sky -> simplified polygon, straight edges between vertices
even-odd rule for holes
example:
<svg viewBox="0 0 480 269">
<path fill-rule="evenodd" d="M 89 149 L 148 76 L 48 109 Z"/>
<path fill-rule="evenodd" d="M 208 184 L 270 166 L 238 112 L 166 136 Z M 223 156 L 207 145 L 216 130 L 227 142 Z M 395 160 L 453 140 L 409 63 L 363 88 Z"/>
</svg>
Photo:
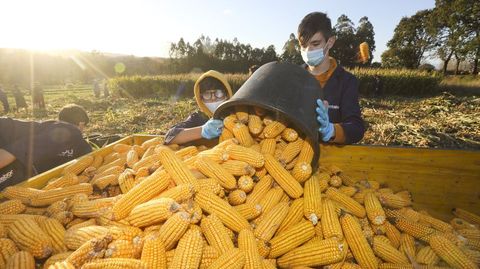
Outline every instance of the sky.
<svg viewBox="0 0 480 269">
<path fill-rule="evenodd" d="M 366 15 L 374 26 L 376 47 L 373 61 L 381 61 L 380 55 L 386 48 L 386 44 L 393 35 L 394 29 L 402 17 L 410 16 L 423 9 L 434 8 L 435 0 L 369 0 L 365 1 L 349 0 L 296 0 L 258 1 L 205 0 L 201 1 L 189 0 L 166 1 L 162 0 L 140 0 L 134 1 L 114 0 L 0 0 L 0 48 L 21 48 L 41 50 L 77 49 L 87 51 L 95 50 L 105 52 L 144 56 L 168 57 L 168 52 L 171 42 L 177 42 L 182 36 L 186 42 L 192 43 L 202 35 L 209 36 L 212 40 L 216 38 L 230 40 L 236 37 L 242 43 L 248 43 L 255 47 L 266 47 L 273 44 L 278 54 L 291 33 L 296 33 L 298 24 L 305 15 L 314 11 L 326 12 L 331 19 L 333 26 L 340 15 L 345 13 L 357 25 L 360 18 Z"/>
</svg>

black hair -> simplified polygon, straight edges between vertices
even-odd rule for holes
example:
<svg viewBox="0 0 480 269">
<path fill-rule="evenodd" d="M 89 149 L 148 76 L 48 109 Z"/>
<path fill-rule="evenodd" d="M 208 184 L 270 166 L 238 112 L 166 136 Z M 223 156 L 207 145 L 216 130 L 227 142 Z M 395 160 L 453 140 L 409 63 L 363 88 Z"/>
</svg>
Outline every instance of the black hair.
<svg viewBox="0 0 480 269">
<path fill-rule="evenodd" d="M 59 113 L 58 117 L 60 121 L 64 121 L 75 125 L 78 126 L 80 122 L 84 122 L 86 125 L 89 121 L 89 118 L 86 111 L 82 106 L 74 104 L 71 104 L 64 106 Z"/>
<path fill-rule="evenodd" d="M 298 27 L 298 38 L 301 44 L 306 44 L 317 32 L 321 32 L 327 41 L 333 34 L 330 18 L 324 13 L 318 12 L 313 12 L 308 14 L 303 18 Z"/>
<path fill-rule="evenodd" d="M 226 92 L 227 91 L 224 84 L 219 80 L 213 77 L 207 77 L 203 79 L 202 79 L 199 84 L 200 93 L 201 93 L 206 90 L 221 89 L 225 91 Z"/>
</svg>

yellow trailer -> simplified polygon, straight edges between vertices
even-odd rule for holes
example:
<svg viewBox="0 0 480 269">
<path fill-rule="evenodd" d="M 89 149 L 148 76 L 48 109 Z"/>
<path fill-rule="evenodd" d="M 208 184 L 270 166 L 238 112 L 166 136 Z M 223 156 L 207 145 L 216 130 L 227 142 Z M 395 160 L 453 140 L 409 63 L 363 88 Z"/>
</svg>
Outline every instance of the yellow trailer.
<svg viewBox="0 0 480 269">
<path fill-rule="evenodd" d="M 334 164 L 350 175 L 357 179 L 366 179 L 375 180 L 388 186 L 397 191 L 404 190 L 409 190 L 412 194 L 415 210 L 426 210 L 434 216 L 449 221 L 452 217 L 451 208 L 459 207 L 480 215 L 480 152 L 474 151 L 395 147 L 352 145 L 348 146 L 326 145 L 321 145 L 320 156 L 320 166 Z M 60 175 L 64 167 L 70 163 L 68 163 L 36 176 L 20 184 L 27 187 L 41 188 L 51 179 Z M 131 135 L 90 154 L 95 155 L 99 154 L 105 156 L 112 152 L 114 144 L 139 144 L 154 137 L 146 135 Z"/>
</svg>

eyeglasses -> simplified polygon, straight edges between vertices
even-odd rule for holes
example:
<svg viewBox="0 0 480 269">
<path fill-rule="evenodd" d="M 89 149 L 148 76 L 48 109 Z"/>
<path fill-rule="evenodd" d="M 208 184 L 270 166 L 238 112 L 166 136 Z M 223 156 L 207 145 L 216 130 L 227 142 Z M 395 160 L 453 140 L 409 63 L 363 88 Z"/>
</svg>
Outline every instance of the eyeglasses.
<svg viewBox="0 0 480 269">
<path fill-rule="evenodd" d="M 217 99 L 223 99 L 225 96 L 225 91 L 221 89 L 218 89 L 214 90 L 207 90 L 203 92 L 202 93 L 201 95 L 203 100 L 210 100 L 214 99 L 214 96 Z"/>
</svg>

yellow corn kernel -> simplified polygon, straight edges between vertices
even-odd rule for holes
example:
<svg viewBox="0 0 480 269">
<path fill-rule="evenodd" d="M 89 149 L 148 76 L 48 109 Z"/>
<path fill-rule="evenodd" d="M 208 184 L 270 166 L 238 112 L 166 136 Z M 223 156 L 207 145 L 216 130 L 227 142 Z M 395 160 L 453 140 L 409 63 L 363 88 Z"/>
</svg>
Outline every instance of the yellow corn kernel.
<svg viewBox="0 0 480 269">
<path fill-rule="evenodd" d="M 313 238 L 315 234 L 314 227 L 311 222 L 304 220 L 292 226 L 280 234 L 274 237 L 269 241 L 271 245 L 271 249 L 269 255 L 270 258 L 276 258 L 284 254 L 308 241 Z"/>
<path fill-rule="evenodd" d="M 336 239 L 332 239 L 320 240 L 310 243 L 304 245 L 294 249 L 289 252 L 285 254 L 277 260 L 278 265 L 282 268 L 293 268 L 299 266 L 320 266 L 339 262 L 345 257 L 346 253 L 346 246 L 342 243 Z"/>
<path fill-rule="evenodd" d="M 338 238 L 336 239 L 343 240 L 343 234 L 338 215 L 337 214 L 334 202 L 329 199 L 324 199 L 322 206 L 323 214 L 321 220 L 321 229 L 323 237 L 327 239 L 333 237 Z"/>
<path fill-rule="evenodd" d="M 201 229 L 205 237 L 210 245 L 215 248 L 218 253 L 221 254 L 226 253 L 230 250 L 234 248 L 234 244 L 227 233 L 225 228 L 220 219 L 214 214 L 207 217 L 203 218 L 201 222 Z"/>
<path fill-rule="evenodd" d="M 203 242 L 202 235 L 200 231 L 195 229 L 189 229 L 180 240 L 177 246 L 171 263 L 170 268 L 187 268 L 195 269 L 199 267 L 201 260 L 203 248 Z"/>
<path fill-rule="evenodd" d="M 386 218 L 385 213 L 380 203 L 380 202 L 373 192 L 369 192 L 365 194 L 364 203 L 368 219 L 374 224 L 376 225 L 380 225 L 384 223 Z"/>
<path fill-rule="evenodd" d="M 304 189 L 304 216 L 314 224 L 312 225 L 316 225 L 320 218 L 322 213 L 322 200 L 321 189 L 319 181 L 317 177 L 312 177 L 305 182 Z"/>
<path fill-rule="evenodd" d="M 269 173 L 280 186 L 290 197 L 295 199 L 300 197 L 303 193 L 303 189 L 299 183 L 292 177 L 288 171 L 284 169 L 281 165 L 272 155 L 268 154 L 264 155 L 265 161 L 265 167 Z"/>
</svg>

